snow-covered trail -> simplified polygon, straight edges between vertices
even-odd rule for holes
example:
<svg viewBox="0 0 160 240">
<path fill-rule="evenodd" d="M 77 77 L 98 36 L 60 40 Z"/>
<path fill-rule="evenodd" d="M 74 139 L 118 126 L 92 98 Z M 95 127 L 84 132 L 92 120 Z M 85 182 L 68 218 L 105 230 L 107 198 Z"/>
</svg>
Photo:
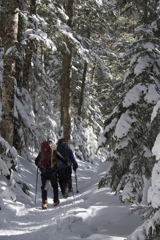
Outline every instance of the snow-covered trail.
<svg viewBox="0 0 160 240">
<path fill-rule="evenodd" d="M 102 163 L 97 172 L 97 167 L 89 163 L 78 161 L 79 167 L 77 171 L 78 185 L 79 193 L 74 194 L 70 193 L 70 197 L 67 199 L 63 199 L 60 192 L 60 205 L 56 207 L 53 207 L 52 194 L 52 189 L 50 185 L 48 195 L 48 210 L 42 210 L 41 208 L 40 175 L 39 174 L 37 201 L 36 206 L 34 202 L 35 196 L 35 189 L 36 169 L 34 165 L 27 162 L 20 158 L 20 168 L 24 178 L 30 187 L 31 193 L 27 201 L 25 198 L 23 201 L 24 203 L 17 202 L 15 203 L 9 200 L 5 200 L 5 210 L 0 212 L 0 239 L 3 240 L 9 239 L 16 240 L 30 240 L 34 239 L 41 240 L 76 240 L 80 239 L 93 240 L 121 240 L 134 231 L 136 227 L 143 223 L 139 215 L 128 216 L 129 204 L 121 204 L 118 197 L 111 193 L 109 188 L 107 187 L 97 190 L 97 184 L 103 175 L 108 163 Z M 74 173 L 72 175 L 74 192 L 76 192 Z M 22 201 L 22 196 L 18 199 Z"/>
</svg>

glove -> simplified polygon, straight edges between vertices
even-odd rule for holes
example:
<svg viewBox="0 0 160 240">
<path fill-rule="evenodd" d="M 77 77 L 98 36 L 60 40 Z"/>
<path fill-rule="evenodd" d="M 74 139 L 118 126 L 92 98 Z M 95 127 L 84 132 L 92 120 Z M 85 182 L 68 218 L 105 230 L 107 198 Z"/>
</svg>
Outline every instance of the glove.
<svg viewBox="0 0 160 240">
<path fill-rule="evenodd" d="M 73 169 L 75 172 L 78 167 L 78 164 L 74 165 L 73 164 Z"/>
<path fill-rule="evenodd" d="M 38 164 L 38 160 L 36 158 L 35 163 L 36 167 Z"/>
</svg>

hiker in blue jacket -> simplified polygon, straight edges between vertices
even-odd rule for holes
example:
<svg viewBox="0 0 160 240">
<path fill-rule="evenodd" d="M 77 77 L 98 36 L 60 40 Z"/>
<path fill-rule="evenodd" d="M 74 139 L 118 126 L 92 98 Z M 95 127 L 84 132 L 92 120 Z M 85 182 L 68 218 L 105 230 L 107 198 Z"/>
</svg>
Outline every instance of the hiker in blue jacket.
<svg viewBox="0 0 160 240">
<path fill-rule="evenodd" d="M 66 139 L 62 138 L 61 140 L 60 138 L 57 144 L 57 150 L 68 162 L 68 166 L 64 165 L 57 156 L 57 165 L 59 177 L 59 183 L 63 197 L 66 198 L 68 197 L 68 195 L 66 191 L 67 190 L 67 186 L 68 184 L 68 188 L 70 192 L 72 188 L 72 177 L 71 179 L 72 170 L 71 165 L 73 165 L 74 172 L 78 167 L 78 165 L 76 161 L 72 151 L 68 146 L 68 142 Z"/>
</svg>

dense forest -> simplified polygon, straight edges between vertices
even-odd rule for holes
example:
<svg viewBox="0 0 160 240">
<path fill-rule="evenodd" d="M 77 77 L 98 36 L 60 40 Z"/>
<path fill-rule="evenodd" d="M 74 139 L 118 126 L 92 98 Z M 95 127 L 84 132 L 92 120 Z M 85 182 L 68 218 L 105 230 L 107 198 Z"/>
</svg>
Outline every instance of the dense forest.
<svg viewBox="0 0 160 240">
<path fill-rule="evenodd" d="M 99 189 L 109 183 L 112 192 L 120 193 L 120 202 L 129 201 L 135 203 L 132 211 L 141 211 L 145 217 L 152 218 L 159 210 L 160 204 L 155 206 L 150 199 L 147 205 L 143 204 L 148 183 L 159 158 L 158 146 L 160 142 L 160 117 L 159 113 L 160 105 L 160 1 L 155 0 L 45 0 L 0 0 L 0 109 L 0 130 L 1 134 L 0 141 L 0 175 L 6 176 L 9 181 L 13 181 L 12 172 L 18 169 L 17 154 L 29 161 L 33 151 L 38 151 L 40 143 L 46 139 L 52 139 L 55 144 L 60 137 L 67 138 L 75 151 L 75 155 L 83 161 L 92 162 L 95 158 L 99 161 L 110 161 L 111 165 L 99 183 Z M 160 228 L 160 215 L 154 222 L 153 226 L 144 228 L 143 233 L 147 239 L 158 239 Z M 28 188 L 23 182 L 22 187 L 24 191 Z M 160 187 L 156 186 L 158 192 Z"/>
</svg>

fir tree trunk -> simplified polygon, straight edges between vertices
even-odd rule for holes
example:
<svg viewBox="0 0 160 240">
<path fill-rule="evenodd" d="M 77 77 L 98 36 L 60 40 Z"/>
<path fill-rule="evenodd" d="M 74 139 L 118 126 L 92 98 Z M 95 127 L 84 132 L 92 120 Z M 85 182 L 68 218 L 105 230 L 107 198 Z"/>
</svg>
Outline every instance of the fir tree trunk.
<svg viewBox="0 0 160 240">
<path fill-rule="evenodd" d="M 32 56 L 32 52 L 36 52 L 35 45 L 34 41 L 30 40 L 29 40 L 27 45 L 25 61 L 24 61 L 23 78 L 23 86 L 29 93 L 30 91 L 30 81 L 29 81 L 31 74 L 31 64 Z M 30 15 L 35 14 L 36 16 L 37 10 L 36 0 L 31 0 L 30 9 Z"/>
<path fill-rule="evenodd" d="M 6 25 L 5 43 L 4 48 L 4 68 L 3 72 L 2 93 L 2 122 L 1 135 L 12 147 L 13 145 L 13 141 L 14 121 L 14 88 L 15 74 L 14 76 L 15 70 L 15 58 L 14 54 L 16 50 L 16 46 L 18 30 L 18 25 L 19 5 L 19 1 L 17 0 L 8 0 L 8 3 L 6 11 L 6 20 L 7 18 Z"/>
<path fill-rule="evenodd" d="M 66 75 L 65 70 L 65 56 L 63 57 L 62 68 L 62 73 L 61 88 L 61 126 L 63 126 L 64 120 L 63 122 L 64 116 L 64 101 L 65 87 L 65 75 L 66 77 L 65 73 Z"/>
<path fill-rule="evenodd" d="M 70 124 L 71 112 L 71 74 L 72 74 L 70 69 L 71 63 L 71 55 L 69 58 L 69 56 L 63 60 L 63 66 L 65 71 L 63 72 L 65 73 L 63 76 L 63 84 L 62 88 L 65 89 L 64 95 L 63 110 L 63 134 L 64 138 L 69 139 L 70 139 L 71 128 Z"/>
<path fill-rule="evenodd" d="M 23 53 L 24 55 L 22 44 L 21 46 L 22 39 L 23 41 L 24 24 L 23 19 L 21 15 L 22 14 L 19 14 L 18 29 L 18 37 L 17 35 L 18 44 L 17 48 L 19 57 L 16 59 L 15 74 L 17 85 L 20 91 L 20 93 L 22 93 L 23 81 L 23 62 L 24 64 Z M 19 155 L 21 155 L 21 152 L 23 144 L 21 138 L 20 134 L 19 134 L 21 127 L 22 129 L 22 124 L 21 124 L 19 119 L 15 118 L 14 121 L 14 131 L 13 140 L 13 144 L 16 150 L 18 151 Z M 20 100 L 21 100 L 21 94 L 16 97 Z M 22 8 L 22 2 L 19 7 L 20 7 L 20 10 L 24 10 Z"/>
<path fill-rule="evenodd" d="M 26 54 L 24 63 L 23 76 L 23 86 L 29 93 L 29 79 L 31 68 L 31 63 L 32 53 L 29 45 L 29 43 L 27 47 Z"/>
<path fill-rule="evenodd" d="M 62 69 L 62 75 L 61 94 L 61 122 L 63 125 L 63 137 L 69 139 L 70 139 L 71 127 L 71 123 L 70 125 L 71 119 L 71 89 L 72 67 L 72 46 L 68 38 L 66 38 L 66 43 L 68 50 L 69 48 L 70 53 L 66 53 L 63 58 Z M 65 5 L 66 13 L 67 14 L 69 18 L 67 22 L 67 25 L 71 28 L 72 28 L 73 14 L 73 6 L 74 0 L 67 0 Z"/>
<path fill-rule="evenodd" d="M 157 27 L 154 32 L 154 37 L 160 38 L 160 19 L 158 19 L 157 22 Z"/>
<path fill-rule="evenodd" d="M 144 4 L 143 2 L 144 6 L 144 21 L 147 22 L 147 21 L 148 17 L 147 19 L 148 13 L 147 4 L 148 0 L 144 0 Z"/>
<path fill-rule="evenodd" d="M 6 17 L 5 19 L 6 7 L 6 0 L 1 0 L 1 9 L 0 24 L 0 35 L 2 43 L 3 46 L 4 44 L 5 30 L 5 25 Z"/>
<path fill-rule="evenodd" d="M 36 14 L 37 10 L 37 3 L 36 5 L 37 0 L 31 0 L 30 9 L 30 14 L 33 15 L 31 14 Z"/>
<path fill-rule="evenodd" d="M 18 44 L 17 48 L 18 48 L 19 57 L 16 60 L 16 64 L 15 68 L 16 68 L 15 74 L 17 82 L 17 85 L 21 92 L 22 89 L 23 83 L 23 66 L 24 62 L 23 55 L 23 46 L 21 45 L 21 41 L 22 42 L 24 38 L 23 39 L 24 25 L 23 18 L 20 13 L 19 15 L 18 28 L 18 33 L 17 38 Z M 22 8 L 22 4 L 19 6 L 21 10 L 23 10 Z"/>
<path fill-rule="evenodd" d="M 79 104 L 78 115 L 81 116 L 82 108 L 83 104 L 84 94 L 85 83 L 87 70 L 87 62 L 85 62 L 84 67 L 83 76 L 81 90 Z"/>
<path fill-rule="evenodd" d="M 92 70 L 91 79 L 91 84 L 93 84 L 95 79 L 96 69 L 96 62 L 95 60 L 94 65 Z"/>
<path fill-rule="evenodd" d="M 87 65 L 88 65 L 86 61 L 84 64 L 83 76 L 82 81 L 81 91 L 80 95 L 79 104 L 78 115 L 81 116 L 82 109 L 84 96 L 85 83 L 86 79 L 87 69 Z M 90 30 L 88 27 L 87 32 L 87 38 L 90 39 Z"/>
</svg>

